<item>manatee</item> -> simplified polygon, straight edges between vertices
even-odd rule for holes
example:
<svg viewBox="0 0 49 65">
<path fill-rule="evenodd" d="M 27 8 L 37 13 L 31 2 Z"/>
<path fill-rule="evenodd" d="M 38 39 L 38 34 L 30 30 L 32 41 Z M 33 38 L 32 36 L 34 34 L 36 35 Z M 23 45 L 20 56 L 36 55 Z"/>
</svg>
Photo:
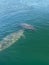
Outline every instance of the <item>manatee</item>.
<svg viewBox="0 0 49 65">
<path fill-rule="evenodd" d="M 24 30 L 20 29 L 22 30 L 18 30 L 17 32 L 14 32 L 10 34 L 3 38 L 4 39 L 0 41 L 0 51 L 1 51 L 9 47 L 16 42 L 22 37 L 20 36 L 24 36 L 23 32 L 24 34 Z"/>
<path fill-rule="evenodd" d="M 35 30 L 34 26 L 31 25 L 26 23 L 21 23 L 20 26 L 21 27 L 24 29 L 33 30 L 31 31 Z"/>
<path fill-rule="evenodd" d="M 3 38 L 0 42 L 0 51 L 1 51 L 9 47 L 19 40 L 21 37 L 21 36 L 26 37 L 24 35 L 24 31 L 27 30 L 32 30 L 32 32 L 35 28 L 31 25 L 26 23 L 21 23 L 17 26 L 22 28 L 16 32 L 14 32 L 10 34 Z"/>
</svg>

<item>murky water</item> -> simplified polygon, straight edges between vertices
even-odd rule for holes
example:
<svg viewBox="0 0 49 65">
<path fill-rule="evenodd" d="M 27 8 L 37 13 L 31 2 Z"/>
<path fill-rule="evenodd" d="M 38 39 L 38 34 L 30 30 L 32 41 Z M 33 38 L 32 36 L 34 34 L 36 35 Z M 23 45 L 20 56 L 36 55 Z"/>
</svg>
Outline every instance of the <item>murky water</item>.
<svg viewBox="0 0 49 65">
<path fill-rule="evenodd" d="M 26 38 L 22 37 L 14 44 L 8 48 L 3 51 L 0 52 L 0 65 L 49 65 L 49 3 L 48 5 L 49 1 L 48 0 L 38 1 L 39 0 L 31 1 L 33 0 L 27 1 L 29 0 L 22 1 L 24 0 L 17 0 L 19 1 L 15 0 L 16 1 L 11 0 L 7 1 L 9 0 L 0 0 L 0 41 L 6 36 L 10 34 L 11 33 L 15 32 L 20 29 L 19 28 L 18 26 L 17 28 L 17 23 L 19 24 L 25 22 L 23 23 L 28 23 L 34 26 L 35 27 L 35 31 L 31 32 L 33 31 L 25 30 L 24 35 L 26 36 L 24 37 Z"/>
</svg>

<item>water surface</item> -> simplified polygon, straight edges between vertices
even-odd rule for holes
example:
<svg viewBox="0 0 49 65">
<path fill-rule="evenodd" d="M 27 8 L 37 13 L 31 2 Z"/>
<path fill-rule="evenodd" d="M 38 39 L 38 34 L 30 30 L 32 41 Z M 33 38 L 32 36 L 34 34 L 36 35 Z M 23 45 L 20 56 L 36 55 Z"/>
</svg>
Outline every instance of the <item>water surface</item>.
<svg viewBox="0 0 49 65">
<path fill-rule="evenodd" d="M 24 32 L 25 38 L 22 37 L 18 40 L 20 41 L 18 41 L 7 49 L 1 52 L 0 53 L 0 65 L 49 65 L 49 3 L 48 5 L 49 1 L 47 0 L 41 0 L 43 1 L 36 0 L 32 1 L 34 0 L 27 1 L 29 0 L 22 1 L 24 0 L 17 0 L 19 1 L 15 0 L 16 1 L 10 0 L 0 0 L 0 41 L 6 36 L 13 32 L 17 32 L 15 31 L 19 30 L 19 27 L 17 27 L 17 23 L 19 24 L 25 22 L 23 23 L 27 23 L 30 24 L 34 26 L 36 30 L 32 32 L 32 31 L 27 30 Z"/>
</svg>

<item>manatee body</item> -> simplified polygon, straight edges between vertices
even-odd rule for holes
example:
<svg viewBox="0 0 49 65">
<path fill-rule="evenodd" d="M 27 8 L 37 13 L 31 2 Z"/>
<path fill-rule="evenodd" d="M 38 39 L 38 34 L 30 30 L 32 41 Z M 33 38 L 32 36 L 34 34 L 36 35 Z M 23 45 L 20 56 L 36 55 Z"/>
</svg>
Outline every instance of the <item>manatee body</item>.
<svg viewBox="0 0 49 65">
<path fill-rule="evenodd" d="M 31 25 L 26 23 L 21 23 L 20 26 L 21 27 L 24 29 L 32 30 L 32 31 L 36 29 Z"/>
<path fill-rule="evenodd" d="M 1 42 L 0 40 L 0 51 L 1 51 L 9 47 L 21 38 L 22 35 L 23 37 L 24 30 L 19 30 L 19 31 L 12 33 L 11 34 L 6 36 L 6 38 L 5 36 Z"/>
<path fill-rule="evenodd" d="M 21 38 L 21 36 L 25 36 L 23 34 L 26 29 L 28 30 L 32 30 L 33 32 L 34 28 L 32 25 L 26 23 L 22 23 L 17 27 L 21 27 L 23 29 L 21 29 L 16 32 L 14 32 L 10 34 L 3 38 L 4 39 L 0 41 L 0 51 L 1 51 L 9 47 Z"/>
</svg>

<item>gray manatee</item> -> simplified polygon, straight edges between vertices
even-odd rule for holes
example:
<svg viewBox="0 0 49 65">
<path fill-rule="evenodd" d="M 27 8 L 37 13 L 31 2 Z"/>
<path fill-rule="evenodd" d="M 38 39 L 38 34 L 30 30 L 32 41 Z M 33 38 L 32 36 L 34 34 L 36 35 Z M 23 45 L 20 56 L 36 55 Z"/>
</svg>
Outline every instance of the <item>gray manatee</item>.
<svg viewBox="0 0 49 65">
<path fill-rule="evenodd" d="M 31 25 L 26 23 L 20 23 L 22 24 L 18 25 L 24 29 L 33 30 L 31 31 L 35 30 L 34 26 Z"/>
<path fill-rule="evenodd" d="M 20 36 L 25 36 L 23 35 L 24 31 L 25 30 L 18 30 L 18 31 L 10 34 L 3 38 L 0 42 L 0 51 L 1 51 L 9 47 L 16 42 L 22 37 Z"/>
</svg>

